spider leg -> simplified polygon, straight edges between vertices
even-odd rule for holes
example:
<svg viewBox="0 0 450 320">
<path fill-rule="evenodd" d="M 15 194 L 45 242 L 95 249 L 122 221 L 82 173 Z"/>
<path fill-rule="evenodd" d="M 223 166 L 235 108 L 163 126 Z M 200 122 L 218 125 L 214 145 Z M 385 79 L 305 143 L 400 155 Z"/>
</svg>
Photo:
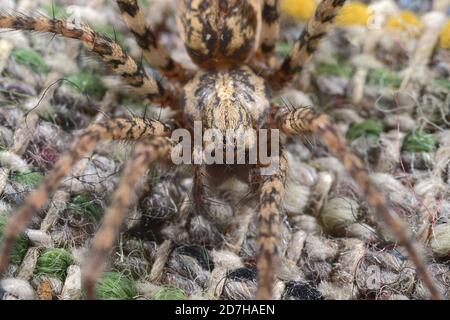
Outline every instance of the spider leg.
<svg viewBox="0 0 450 320">
<path fill-rule="evenodd" d="M 278 263 L 278 247 L 280 228 L 280 214 L 282 211 L 282 201 L 284 197 L 285 189 L 285 183 L 288 166 L 287 161 L 283 153 L 279 157 L 279 164 L 277 172 L 273 175 L 261 176 L 260 203 L 258 209 L 258 231 L 257 240 L 259 249 L 257 258 L 258 288 L 256 298 L 258 300 L 265 300 L 272 299 L 273 286 L 275 279 L 275 268 Z"/>
<path fill-rule="evenodd" d="M 139 5 L 137 0 L 116 0 L 123 18 L 131 31 L 135 37 L 136 41 L 143 51 L 143 55 L 146 61 L 153 67 L 158 69 L 163 74 L 170 79 L 175 79 L 184 82 L 187 78 L 188 74 L 181 64 L 174 61 L 165 47 L 159 43 L 157 37 L 145 21 L 144 15 Z"/>
<path fill-rule="evenodd" d="M 194 168 L 194 174 L 192 194 L 193 203 L 193 207 L 196 212 L 200 212 L 206 208 L 205 201 L 206 196 L 207 198 L 207 191 L 206 177 L 205 167 L 197 164 Z"/>
<path fill-rule="evenodd" d="M 367 197 L 368 203 L 375 208 L 377 213 L 390 229 L 401 245 L 405 247 L 411 260 L 415 264 L 418 275 L 431 292 L 433 299 L 441 299 L 442 297 L 428 271 L 424 262 L 408 232 L 402 220 L 396 213 L 389 209 L 385 198 L 378 189 L 371 181 L 369 174 L 365 169 L 363 163 L 359 158 L 349 151 L 345 139 L 341 137 L 335 127 L 327 116 L 316 112 L 311 108 L 301 107 L 296 110 L 288 112 L 282 108 L 274 110 L 272 119 L 274 126 L 279 128 L 285 133 L 289 135 L 301 135 L 311 133 L 318 135 L 323 141 L 334 155 L 341 161 L 346 169 L 351 175 Z"/>
<path fill-rule="evenodd" d="M 159 121 L 139 118 L 127 119 L 122 118 L 108 121 L 104 123 L 99 123 L 93 124 L 83 131 L 83 132 L 70 148 L 57 162 L 52 170 L 47 174 L 45 179 L 41 185 L 29 195 L 25 202 L 9 220 L 4 231 L 4 237 L 3 244 L 0 250 L 0 276 L 4 272 L 8 264 L 12 247 L 17 237 L 26 227 L 33 214 L 44 206 L 51 194 L 55 192 L 62 180 L 82 157 L 93 150 L 99 141 L 108 139 L 115 140 L 124 140 L 133 141 L 148 137 L 157 136 L 165 136 L 170 134 L 170 130 L 163 124 Z"/>
<path fill-rule="evenodd" d="M 302 70 L 305 64 L 316 50 L 320 42 L 320 39 L 326 35 L 335 17 L 340 9 L 344 4 L 346 0 L 323 0 L 318 6 L 314 15 L 308 22 L 304 30 L 297 41 L 294 44 L 288 57 L 283 62 L 279 68 L 269 79 L 269 83 L 274 90 L 278 90 L 284 87 L 286 83 L 292 80 L 294 76 Z"/>
<path fill-rule="evenodd" d="M 32 17 L 23 15 L 17 16 L 0 13 L 0 28 L 5 29 L 24 30 L 56 34 L 68 38 L 80 40 L 88 50 L 97 54 L 111 69 L 115 73 L 119 75 L 123 81 L 129 85 L 138 94 L 163 105 L 170 105 L 175 106 L 177 103 L 177 92 L 168 82 L 154 74 L 149 74 L 140 66 L 136 63 L 132 57 L 125 53 L 119 45 L 107 37 L 96 32 L 86 25 L 57 19 L 51 19 L 39 17 Z"/>
<path fill-rule="evenodd" d="M 82 278 L 83 283 L 86 290 L 88 299 L 93 299 L 96 280 L 97 280 L 104 268 L 106 259 L 113 245 L 122 224 L 128 212 L 128 209 L 132 201 L 135 190 L 139 182 L 147 170 L 149 164 L 158 160 L 167 160 L 170 156 L 173 144 L 171 140 L 167 138 L 157 137 L 140 142 L 137 146 L 132 157 L 125 167 L 119 184 L 113 196 L 111 204 L 107 210 L 101 227 L 93 240 L 89 258 L 87 259 Z"/>
<path fill-rule="evenodd" d="M 262 12 L 262 24 L 260 44 L 260 50 L 263 57 L 267 65 L 272 65 L 271 60 L 274 60 L 274 56 L 276 43 L 278 39 L 280 30 L 280 23 L 279 19 L 280 15 L 280 0 L 264 0 Z"/>
</svg>

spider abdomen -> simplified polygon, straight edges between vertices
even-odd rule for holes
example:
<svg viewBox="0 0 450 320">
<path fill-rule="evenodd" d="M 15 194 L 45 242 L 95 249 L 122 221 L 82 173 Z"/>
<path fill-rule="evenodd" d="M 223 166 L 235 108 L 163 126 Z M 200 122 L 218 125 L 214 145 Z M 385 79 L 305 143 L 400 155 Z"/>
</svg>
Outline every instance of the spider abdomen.
<svg viewBox="0 0 450 320">
<path fill-rule="evenodd" d="M 209 67 L 217 65 L 219 63 L 233 63 L 246 60 L 254 51 L 260 31 L 260 22 L 258 18 L 260 14 L 260 8 L 259 1 L 251 0 L 231 0 L 227 1 L 211 0 L 183 0 L 179 2 L 179 23 L 182 37 L 185 43 L 188 52 L 194 62 L 203 67 Z"/>
</svg>

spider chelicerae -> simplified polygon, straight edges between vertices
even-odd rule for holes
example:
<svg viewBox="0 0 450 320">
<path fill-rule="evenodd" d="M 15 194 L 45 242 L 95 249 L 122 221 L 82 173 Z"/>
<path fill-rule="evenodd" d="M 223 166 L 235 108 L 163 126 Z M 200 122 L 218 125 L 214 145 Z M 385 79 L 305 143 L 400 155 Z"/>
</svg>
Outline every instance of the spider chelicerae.
<svg viewBox="0 0 450 320">
<path fill-rule="evenodd" d="M 190 72 L 173 60 L 156 35 L 146 23 L 137 0 L 116 0 L 117 4 L 126 23 L 142 50 L 145 61 L 158 72 L 147 72 L 114 41 L 94 31 L 87 25 L 57 19 L 0 13 L 0 28 L 44 32 L 80 40 L 88 50 L 94 53 L 137 94 L 163 107 L 170 107 L 177 111 L 176 122 L 178 127 L 193 131 L 195 121 L 200 121 L 204 129 L 279 129 L 286 135 L 295 136 L 314 134 L 321 138 L 330 150 L 342 163 L 363 191 L 369 203 L 390 228 L 400 244 L 405 247 L 419 274 L 435 299 L 441 296 L 400 219 L 389 208 L 384 197 L 371 182 L 362 162 L 348 150 L 345 142 L 326 115 L 321 114 L 308 107 L 298 106 L 294 111 L 271 103 L 271 96 L 284 87 L 300 72 L 325 35 L 345 0 L 323 0 L 282 64 L 274 63 L 274 53 L 279 31 L 280 4 L 278 0 L 179 0 L 178 19 L 180 32 L 189 55 L 198 68 L 195 72 Z M 139 182 L 152 162 L 170 162 L 176 142 L 170 138 L 173 128 L 156 119 L 132 117 L 115 119 L 93 124 L 84 130 L 66 153 L 61 157 L 40 186 L 30 194 L 25 202 L 10 219 L 6 227 L 0 255 L 0 274 L 5 271 L 15 239 L 25 228 L 32 215 L 42 208 L 80 158 L 93 150 L 98 142 L 105 140 L 122 140 L 136 142 L 135 150 L 125 167 L 100 229 L 93 240 L 90 255 L 84 267 L 82 279 L 88 298 L 93 298 L 95 284 L 105 265 L 106 259 L 114 244 Z M 263 176 L 264 165 L 260 163 L 234 166 L 223 175 L 223 165 L 193 165 L 194 183 L 192 194 L 194 212 L 201 214 L 204 203 L 205 186 L 213 180 L 214 186 L 232 174 L 255 185 L 254 194 L 259 196 L 257 241 L 259 249 L 256 261 L 258 276 L 257 299 L 271 299 L 277 261 L 277 248 L 288 164 L 284 154 L 279 152 L 277 172 Z"/>
</svg>

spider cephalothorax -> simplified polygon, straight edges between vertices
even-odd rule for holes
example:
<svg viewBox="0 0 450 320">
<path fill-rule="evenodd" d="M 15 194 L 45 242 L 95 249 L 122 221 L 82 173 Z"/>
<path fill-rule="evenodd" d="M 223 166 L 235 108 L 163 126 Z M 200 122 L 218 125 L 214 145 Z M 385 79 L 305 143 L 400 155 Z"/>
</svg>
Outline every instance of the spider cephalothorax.
<svg viewBox="0 0 450 320">
<path fill-rule="evenodd" d="M 391 229 L 401 244 L 405 246 L 421 277 L 436 299 L 440 296 L 424 264 L 397 215 L 389 209 L 385 199 L 372 183 L 361 161 L 349 151 L 344 140 L 327 117 L 310 108 L 300 107 L 292 111 L 270 103 L 271 94 L 283 87 L 300 71 L 325 35 L 345 0 L 323 0 L 285 60 L 275 70 L 270 70 L 274 54 L 274 46 L 278 37 L 279 0 L 179 0 L 179 25 L 188 53 L 199 68 L 194 75 L 178 63 L 174 61 L 147 24 L 136 0 L 117 0 L 122 16 L 141 47 L 146 62 L 164 76 L 156 77 L 156 72 L 146 73 L 118 44 L 88 27 L 63 20 L 11 15 L 0 13 L 0 28 L 41 31 L 81 40 L 90 51 L 96 54 L 136 93 L 164 107 L 168 106 L 178 111 L 177 123 L 184 129 L 192 130 L 197 120 L 206 129 L 217 129 L 222 132 L 231 129 L 278 129 L 288 135 L 317 134 L 354 178 L 366 196 L 367 200 Z M 172 131 L 158 120 L 133 118 L 111 120 L 90 125 L 58 161 L 43 183 L 28 198 L 25 203 L 10 220 L 5 230 L 4 241 L 0 257 L 0 274 L 5 270 L 14 240 L 23 231 L 32 215 L 45 204 L 80 158 L 93 151 L 97 143 L 105 139 L 136 141 L 135 151 L 126 165 L 120 182 L 104 217 L 104 221 L 92 244 L 91 254 L 84 269 L 83 280 L 89 298 L 93 298 L 95 282 L 102 270 L 132 201 L 136 187 L 151 163 L 159 161 L 169 162 L 176 142 L 168 138 Z M 230 171 L 246 181 L 256 182 L 258 187 L 253 190 L 258 197 L 258 252 L 256 265 L 258 270 L 258 299 L 271 298 L 277 263 L 277 251 L 280 221 L 288 163 L 280 147 L 277 170 L 269 175 L 262 174 L 262 167 L 257 164 L 244 166 L 244 170 Z M 220 165 L 195 165 L 193 169 L 194 183 L 192 193 L 195 214 L 201 214 L 206 182 L 205 171 L 213 171 L 212 178 L 219 179 L 227 175 Z M 247 141 L 248 146 L 256 141 Z"/>
<path fill-rule="evenodd" d="M 192 80 L 188 82 L 184 88 L 183 108 L 191 126 L 194 121 L 202 121 L 203 127 L 222 130 L 244 128 L 242 129 L 255 128 L 259 128 L 268 122 L 268 113 L 270 108 L 268 88 L 264 80 L 256 75 L 248 66 L 224 66 L 212 69 L 198 71 Z"/>
</svg>

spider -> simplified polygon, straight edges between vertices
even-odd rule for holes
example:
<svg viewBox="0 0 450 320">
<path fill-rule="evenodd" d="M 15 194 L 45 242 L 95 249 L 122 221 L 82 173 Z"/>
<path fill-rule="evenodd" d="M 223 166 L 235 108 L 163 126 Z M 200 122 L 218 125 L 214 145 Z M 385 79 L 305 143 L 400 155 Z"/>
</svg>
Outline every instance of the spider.
<svg viewBox="0 0 450 320">
<path fill-rule="evenodd" d="M 56 19 L 0 13 L 0 28 L 43 32 L 80 40 L 88 50 L 94 53 L 137 94 L 160 106 L 168 106 L 177 111 L 179 127 L 193 131 L 194 121 L 200 121 L 204 128 L 223 130 L 240 128 L 249 129 L 278 129 L 289 136 L 317 135 L 343 164 L 365 194 L 369 204 L 375 208 L 378 215 L 388 225 L 400 244 L 405 247 L 420 276 L 430 291 L 433 298 L 441 297 L 402 221 L 389 207 L 384 197 L 372 183 L 362 161 L 350 152 L 343 138 L 327 116 L 302 105 L 294 110 L 271 104 L 271 96 L 284 87 L 300 72 L 326 34 L 345 0 L 323 0 L 295 43 L 290 53 L 281 64 L 273 63 L 275 47 L 279 32 L 280 4 L 278 0 L 180 0 L 178 4 L 178 25 L 189 56 L 198 68 L 194 73 L 189 72 L 181 65 L 173 60 L 168 52 L 158 41 L 158 37 L 146 23 L 137 0 L 116 0 L 121 14 L 143 52 L 143 57 L 153 69 L 149 73 L 138 64 L 114 41 L 94 31 L 87 25 Z M 29 195 L 25 202 L 10 219 L 5 230 L 3 245 L 0 254 L 0 273 L 4 273 L 14 241 L 25 228 L 32 215 L 42 208 L 80 158 L 93 150 L 98 142 L 104 140 L 123 140 L 136 142 L 135 150 L 125 167 L 102 224 L 93 241 L 82 277 L 88 298 L 94 298 L 95 283 L 105 267 L 105 262 L 114 244 L 131 203 L 138 183 L 150 164 L 157 162 L 168 162 L 176 143 L 170 137 L 172 128 L 156 119 L 132 117 L 115 119 L 93 124 L 86 128 L 69 149 L 57 162 L 40 186 Z M 256 261 L 258 276 L 257 299 L 271 299 L 278 257 L 277 250 L 288 162 L 281 151 L 278 157 L 279 166 L 275 173 L 266 176 L 261 174 L 262 165 L 236 165 L 231 173 L 248 182 L 256 181 L 258 187 L 253 190 L 259 194 L 257 242 L 259 249 Z M 193 206 L 201 212 L 206 172 L 218 182 L 226 176 L 223 166 L 194 165 Z"/>
</svg>

